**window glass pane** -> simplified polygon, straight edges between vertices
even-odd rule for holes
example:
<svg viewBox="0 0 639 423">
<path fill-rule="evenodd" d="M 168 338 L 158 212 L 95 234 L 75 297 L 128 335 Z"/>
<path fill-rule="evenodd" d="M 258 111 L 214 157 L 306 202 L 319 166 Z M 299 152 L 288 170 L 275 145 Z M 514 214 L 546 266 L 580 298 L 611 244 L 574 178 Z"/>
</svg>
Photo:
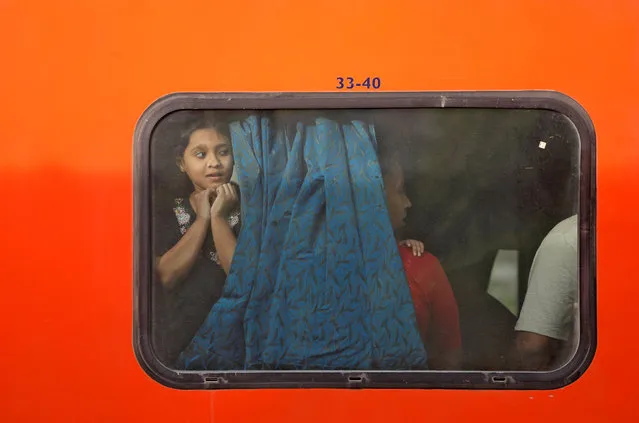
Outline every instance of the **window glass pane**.
<svg viewBox="0 0 639 423">
<path fill-rule="evenodd" d="M 170 369 L 202 371 L 275 370 L 385 370 L 552 371 L 568 363 L 579 342 L 578 208 L 580 140 L 573 122 L 561 113 L 538 109 L 421 109 L 221 110 L 181 110 L 163 117 L 155 128 L 150 141 L 151 215 L 150 346 L 157 359 Z"/>
</svg>

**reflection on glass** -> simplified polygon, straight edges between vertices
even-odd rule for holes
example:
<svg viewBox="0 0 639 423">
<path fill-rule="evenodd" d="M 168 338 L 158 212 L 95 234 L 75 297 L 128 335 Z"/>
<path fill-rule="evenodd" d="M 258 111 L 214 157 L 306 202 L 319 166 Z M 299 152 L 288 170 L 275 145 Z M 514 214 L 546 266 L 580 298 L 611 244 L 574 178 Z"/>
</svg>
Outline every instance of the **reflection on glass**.
<svg viewBox="0 0 639 423">
<path fill-rule="evenodd" d="M 576 258 L 576 220 L 580 141 L 571 122 L 561 114 L 540 110 L 448 109 L 404 109 L 398 110 L 212 111 L 179 111 L 164 118 L 153 133 L 151 148 L 154 278 L 152 289 L 151 343 L 158 358 L 169 367 L 193 370 L 518 370 L 548 370 L 565 365 L 576 344 L 578 269 Z"/>
</svg>

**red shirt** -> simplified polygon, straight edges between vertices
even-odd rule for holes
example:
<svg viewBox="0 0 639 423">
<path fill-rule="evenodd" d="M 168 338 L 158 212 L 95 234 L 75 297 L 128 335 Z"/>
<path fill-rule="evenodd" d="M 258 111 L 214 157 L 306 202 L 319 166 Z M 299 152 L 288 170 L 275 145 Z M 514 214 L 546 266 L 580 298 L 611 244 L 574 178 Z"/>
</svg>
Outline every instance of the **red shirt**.
<svg viewBox="0 0 639 423">
<path fill-rule="evenodd" d="M 413 255 L 411 248 L 400 245 L 399 249 L 414 304 L 418 325 L 422 339 L 429 353 L 440 354 L 461 348 L 461 338 L 459 324 L 458 307 L 451 287 L 446 275 L 437 258 L 426 252 L 420 257 Z"/>
</svg>

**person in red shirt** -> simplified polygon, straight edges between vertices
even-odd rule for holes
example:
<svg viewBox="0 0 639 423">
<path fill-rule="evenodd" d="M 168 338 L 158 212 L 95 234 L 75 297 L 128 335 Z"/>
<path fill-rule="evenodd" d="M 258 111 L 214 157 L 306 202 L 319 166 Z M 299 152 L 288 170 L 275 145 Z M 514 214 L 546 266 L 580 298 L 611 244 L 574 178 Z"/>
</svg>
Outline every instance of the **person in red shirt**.
<svg viewBox="0 0 639 423">
<path fill-rule="evenodd" d="M 459 369 L 461 364 L 461 337 L 459 324 L 458 307 L 451 286 L 445 273 L 437 258 L 423 250 L 423 243 L 411 239 L 398 243 L 399 252 L 401 257 L 414 304 L 419 331 L 427 351 L 430 369 Z M 395 231 L 405 226 L 406 210 L 412 205 L 404 190 L 404 175 L 397 153 L 389 154 L 380 154 L 380 163 L 384 184 L 387 206 L 392 226 Z M 418 251 L 417 255 L 412 254 L 414 250 Z"/>
</svg>

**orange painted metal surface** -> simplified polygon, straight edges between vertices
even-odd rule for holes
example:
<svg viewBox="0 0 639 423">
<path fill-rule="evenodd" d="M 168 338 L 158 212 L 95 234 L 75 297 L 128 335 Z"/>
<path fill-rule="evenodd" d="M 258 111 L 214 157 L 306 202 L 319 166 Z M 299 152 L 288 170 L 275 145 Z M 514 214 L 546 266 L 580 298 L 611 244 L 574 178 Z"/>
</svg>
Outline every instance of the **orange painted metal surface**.
<svg viewBox="0 0 639 423">
<path fill-rule="evenodd" d="M 639 320 L 639 288 L 633 269 L 639 229 L 639 132 L 635 121 L 639 111 L 639 3 L 635 0 L 539 2 L 535 0 L 413 1 L 352 0 L 294 1 L 123 1 L 61 2 L 5 0 L 0 3 L 0 84 L 1 174 L 2 270 L 3 292 L 0 296 L 0 362 L 3 368 L 0 395 L 0 421 L 240 422 L 391 421 L 491 421 L 504 418 L 520 422 L 557 421 L 635 421 L 639 414 L 633 403 L 639 374 L 639 347 L 633 332 Z M 151 380 L 136 363 L 132 346 L 132 133 L 138 117 L 155 98 L 176 91 L 335 91 L 336 76 L 380 76 L 383 90 L 496 90 L 553 89 L 573 97 L 588 111 L 597 131 L 598 199 L 597 235 L 598 275 L 598 344 L 595 359 L 585 375 L 569 387 L 553 391 L 279 390 L 188 392 L 168 389 Z"/>
</svg>

